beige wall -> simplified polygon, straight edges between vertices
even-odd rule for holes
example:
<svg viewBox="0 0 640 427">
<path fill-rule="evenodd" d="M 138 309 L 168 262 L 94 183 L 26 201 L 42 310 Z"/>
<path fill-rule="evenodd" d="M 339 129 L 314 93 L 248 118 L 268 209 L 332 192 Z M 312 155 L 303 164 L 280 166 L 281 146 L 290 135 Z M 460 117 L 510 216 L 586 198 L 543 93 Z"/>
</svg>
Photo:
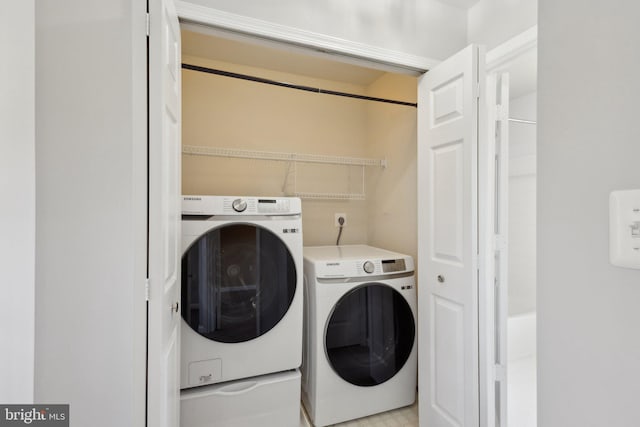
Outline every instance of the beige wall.
<svg viewBox="0 0 640 427">
<path fill-rule="evenodd" d="M 369 231 L 369 244 L 411 255 L 416 259 L 417 251 L 417 207 L 416 203 L 417 181 L 417 111 L 415 107 L 402 106 L 372 102 L 368 104 L 367 129 L 368 135 L 367 156 L 388 159 L 387 169 L 372 170 L 367 179 L 367 212 Z M 393 74 L 386 74 L 368 87 L 368 95 L 412 102 L 416 102 L 417 94 L 417 81 L 415 77 Z"/>
<path fill-rule="evenodd" d="M 183 71 L 183 144 L 255 150 L 350 156 L 365 157 L 366 127 L 366 103 L 362 101 L 283 88 L 191 71 Z M 288 166 L 286 162 L 193 156 L 183 156 L 183 193 L 188 194 L 282 196 Z M 364 201 L 351 201 L 303 200 L 303 228 L 305 245 L 334 244 L 338 231 L 334 224 L 334 213 L 347 213 L 348 224 L 343 231 L 342 243 L 361 243 L 367 240 L 366 210 Z M 360 179 L 359 169 L 341 166 L 298 164 L 298 191 L 347 192 L 349 186 L 356 187 Z M 265 70 L 194 58 L 183 58 L 185 62 L 293 83 L 342 91 L 364 93 L 362 87 Z"/>
<path fill-rule="evenodd" d="M 183 144 L 255 150 L 361 157 L 389 158 L 389 167 L 385 169 L 370 167 L 366 168 L 367 201 L 321 200 L 303 200 L 303 229 L 305 245 L 335 245 L 338 230 L 334 224 L 334 213 L 347 213 L 347 224 L 342 233 L 341 244 L 367 243 L 415 255 L 415 108 L 376 103 L 277 87 L 192 71 L 183 70 Z M 283 187 L 288 167 L 286 162 L 183 155 L 183 194 L 285 196 Z M 413 101 L 416 96 L 415 77 L 385 75 L 369 87 L 307 77 L 192 57 L 183 57 L 183 62 L 315 87 Z M 332 192 L 358 192 L 361 185 L 361 171 L 359 167 L 334 166 L 298 163 L 297 191 Z"/>
</svg>

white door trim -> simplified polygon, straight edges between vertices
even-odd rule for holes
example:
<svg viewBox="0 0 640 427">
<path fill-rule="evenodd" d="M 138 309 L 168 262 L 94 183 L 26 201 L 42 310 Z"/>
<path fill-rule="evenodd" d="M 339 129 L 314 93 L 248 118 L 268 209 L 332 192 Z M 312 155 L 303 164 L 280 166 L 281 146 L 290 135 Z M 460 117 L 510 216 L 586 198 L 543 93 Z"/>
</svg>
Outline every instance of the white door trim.
<svg viewBox="0 0 640 427">
<path fill-rule="evenodd" d="M 507 224 L 508 146 L 508 132 L 509 82 L 507 73 L 490 73 L 487 77 L 487 88 L 486 107 L 487 115 L 485 133 L 487 142 L 480 147 L 479 172 L 481 176 L 479 191 L 479 234 L 481 259 L 480 266 L 481 270 L 479 296 L 480 397 L 481 401 L 481 427 L 497 426 L 506 427 L 507 404 L 506 349 L 507 336 L 506 332 L 507 298 Z"/>
<path fill-rule="evenodd" d="M 506 70 L 513 60 L 537 48 L 537 24 L 486 53 L 486 70 L 488 78 L 487 90 L 492 92 L 488 97 L 487 143 L 483 148 L 481 155 L 483 159 L 481 172 L 485 177 L 485 184 L 500 181 L 497 185 L 490 185 L 480 189 L 481 193 L 479 198 L 481 219 L 480 244 L 485 257 L 480 261 L 484 269 L 481 275 L 482 284 L 479 291 L 480 343 L 480 367 L 481 427 L 497 425 L 496 417 L 500 426 L 507 426 L 506 414 L 507 410 L 507 359 L 506 351 L 507 339 L 507 273 L 508 251 L 507 241 L 508 225 L 508 195 L 507 190 L 511 161 L 508 156 L 508 118 L 509 114 L 508 77 L 503 74 L 501 79 L 497 79 L 497 75 Z M 496 154 L 495 137 L 495 123 L 501 121 L 502 141 L 500 153 Z M 493 167 L 492 157 L 498 154 L 501 159 L 500 176 L 496 177 L 496 171 Z M 496 100 L 497 84 L 507 85 L 500 92 L 507 95 L 505 99 Z M 500 383 L 500 403 L 496 405 L 495 383 Z M 500 234 L 495 235 L 495 210 L 499 209 L 497 226 Z M 530 168 L 529 158 L 522 170 L 526 173 Z M 502 106 L 498 109 L 494 106 L 497 100 Z M 498 281 L 499 288 L 495 289 L 494 278 Z M 496 197 L 500 199 L 499 206 L 496 206 Z M 495 301 L 501 301 L 498 308 Z M 495 410 L 500 407 L 500 414 Z M 497 347 L 495 339 L 499 340 Z"/>
<path fill-rule="evenodd" d="M 378 47 L 279 24 L 219 10 L 209 7 L 193 4 L 187 1 L 177 0 L 176 5 L 177 13 L 182 23 L 190 23 L 199 24 L 236 33 L 248 35 L 256 38 L 303 47 L 312 50 L 345 57 L 359 59 L 366 62 L 373 67 L 380 64 L 397 68 L 396 72 L 405 73 L 420 74 L 437 65 L 440 61 L 424 57 Z"/>
<path fill-rule="evenodd" d="M 390 50 L 278 24 L 190 3 L 182 0 L 178 0 L 175 5 L 182 25 L 192 29 L 198 26 L 208 28 L 212 31 L 218 31 L 251 40 L 272 43 L 281 47 L 297 47 L 316 52 L 323 52 L 339 60 L 350 62 L 356 61 L 374 68 L 393 68 L 394 72 L 417 74 L 426 72 L 441 61 Z M 486 54 L 486 71 L 495 71 L 520 55 L 537 46 L 537 25 L 499 46 Z M 480 390 L 486 390 L 486 381 L 493 378 L 493 373 L 483 372 L 484 367 L 480 365 Z M 482 289 L 485 285 L 487 271 L 483 267 L 479 275 L 479 288 Z M 480 340 L 484 339 L 488 332 L 484 329 L 486 325 L 482 321 L 479 326 Z M 481 318 L 487 314 L 482 312 L 488 307 L 482 304 L 479 308 Z M 488 130 L 479 128 L 479 137 L 484 138 Z M 482 235 L 481 247 L 485 248 L 488 242 Z M 481 253 L 479 263 L 482 264 L 486 261 Z M 479 295 L 480 299 L 486 299 L 487 295 Z"/>
<path fill-rule="evenodd" d="M 519 34 L 487 52 L 486 57 L 486 69 L 487 73 L 494 72 L 509 64 L 513 60 L 532 49 L 537 48 L 538 36 L 538 27 L 536 25 Z"/>
<path fill-rule="evenodd" d="M 180 166 L 181 136 L 181 49 L 179 24 L 173 0 L 150 0 L 149 4 L 150 28 L 148 42 L 148 88 L 149 92 L 148 125 L 148 283 L 147 370 L 147 427 L 179 427 L 180 421 L 180 298 L 181 258 L 180 254 L 181 172 Z"/>
</svg>

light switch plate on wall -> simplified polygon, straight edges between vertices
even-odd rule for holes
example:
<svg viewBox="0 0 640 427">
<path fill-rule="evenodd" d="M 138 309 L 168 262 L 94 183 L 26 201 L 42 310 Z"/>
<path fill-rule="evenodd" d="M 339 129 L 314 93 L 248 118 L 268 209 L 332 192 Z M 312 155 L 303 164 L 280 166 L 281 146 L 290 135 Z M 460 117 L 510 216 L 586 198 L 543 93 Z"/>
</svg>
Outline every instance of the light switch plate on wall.
<svg viewBox="0 0 640 427">
<path fill-rule="evenodd" d="M 611 192 L 609 201 L 610 215 L 610 263 L 616 266 L 629 268 L 640 269 L 640 190 L 624 190 Z"/>
</svg>

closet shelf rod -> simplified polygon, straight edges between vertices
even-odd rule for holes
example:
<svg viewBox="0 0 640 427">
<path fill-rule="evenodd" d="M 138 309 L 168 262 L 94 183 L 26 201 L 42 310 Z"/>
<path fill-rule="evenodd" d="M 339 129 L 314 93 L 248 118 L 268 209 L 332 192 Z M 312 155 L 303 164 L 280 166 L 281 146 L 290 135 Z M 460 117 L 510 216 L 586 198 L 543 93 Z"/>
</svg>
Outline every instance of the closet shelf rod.
<svg viewBox="0 0 640 427">
<path fill-rule="evenodd" d="M 249 75 L 231 72 L 183 63 L 182 68 L 184 69 L 233 78 L 282 87 L 321 94 L 325 94 L 346 97 L 363 100 L 387 103 L 406 106 L 417 107 L 417 103 L 408 102 L 381 98 L 343 92 L 323 89 L 277 81 Z"/>
<path fill-rule="evenodd" d="M 341 165 L 364 166 L 382 167 L 386 169 L 387 163 L 386 159 L 378 159 L 349 157 L 294 153 L 278 152 L 258 151 L 211 147 L 196 146 L 184 145 L 182 149 L 183 154 L 190 155 L 198 155 L 219 157 L 236 158 L 297 162 L 310 163 L 319 163 Z"/>
</svg>

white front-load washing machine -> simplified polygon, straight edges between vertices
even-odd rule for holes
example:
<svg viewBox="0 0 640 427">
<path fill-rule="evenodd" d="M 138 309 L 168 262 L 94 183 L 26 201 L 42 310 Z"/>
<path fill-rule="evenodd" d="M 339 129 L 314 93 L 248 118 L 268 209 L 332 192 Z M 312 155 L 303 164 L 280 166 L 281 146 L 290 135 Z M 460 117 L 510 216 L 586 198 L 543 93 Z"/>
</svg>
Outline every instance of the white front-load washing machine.
<svg viewBox="0 0 640 427">
<path fill-rule="evenodd" d="M 325 426 L 412 404 L 415 400 L 417 375 L 417 350 L 416 335 L 417 303 L 413 259 L 409 256 L 364 245 L 304 247 L 305 287 L 305 318 L 302 375 L 302 396 L 304 405 L 315 426 Z"/>
<path fill-rule="evenodd" d="M 301 363 L 302 343 L 303 275 L 301 201 L 297 198 L 207 196 L 183 196 L 181 310 L 182 315 L 181 336 L 181 389 L 225 382 L 299 368 Z"/>
</svg>

